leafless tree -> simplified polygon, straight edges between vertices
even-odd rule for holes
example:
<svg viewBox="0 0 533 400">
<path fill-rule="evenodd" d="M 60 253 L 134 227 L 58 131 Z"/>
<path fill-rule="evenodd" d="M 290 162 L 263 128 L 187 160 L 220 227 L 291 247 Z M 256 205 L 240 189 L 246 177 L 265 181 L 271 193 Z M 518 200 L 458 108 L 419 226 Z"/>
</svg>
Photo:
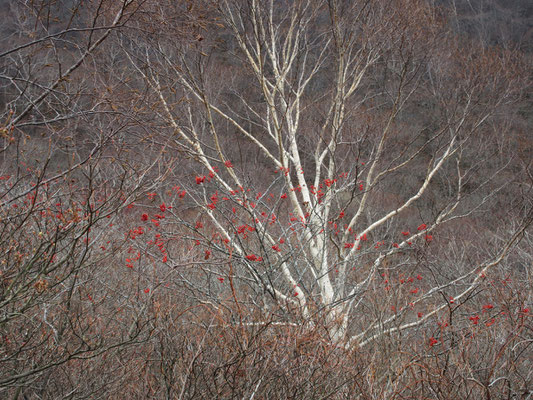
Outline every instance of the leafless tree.
<svg viewBox="0 0 533 400">
<path fill-rule="evenodd" d="M 312 324 L 314 316 L 325 319 L 332 341 L 364 346 L 382 335 L 422 325 L 446 307 L 443 303 L 417 320 L 399 324 L 412 304 L 422 304 L 446 291 L 458 299 L 467 297 L 476 286 L 480 275 L 503 260 L 528 225 L 528 219 L 497 252 L 455 270 L 456 276 L 425 276 L 424 289 L 393 313 L 366 318 L 365 309 L 385 271 L 417 271 L 423 265 L 423 254 L 437 243 L 440 226 L 474 216 L 499 190 L 491 185 L 507 160 L 502 160 L 481 185 L 470 185 L 492 148 L 481 139 L 484 131 L 496 128 L 496 110 L 517 100 L 523 81 L 522 65 L 512 52 L 476 49 L 474 45 L 457 43 L 431 8 L 418 1 L 384 2 L 260 2 L 252 1 L 219 3 L 219 12 L 226 30 L 192 46 L 177 48 L 168 42 L 138 42 L 126 49 L 129 60 L 155 98 L 158 117 L 169 125 L 169 147 L 199 163 L 193 201 L 209 221 L 211 230 L 198 236 L 208 248 L 243 267 L 234 273 L 248 285 L 253 283 L 270 298 L 263 306 L 301 310 L 304 320 Z M 236 144 L 257 157 L 254 164 L 239 153 Z M 239 77 L 235 65 L 245 64 L 247 75 Z M 431 212 L 420 205 L 424 200 L 433 202 Z M 248 168 L 261 169 L 255 182 Z"/>
</svg>

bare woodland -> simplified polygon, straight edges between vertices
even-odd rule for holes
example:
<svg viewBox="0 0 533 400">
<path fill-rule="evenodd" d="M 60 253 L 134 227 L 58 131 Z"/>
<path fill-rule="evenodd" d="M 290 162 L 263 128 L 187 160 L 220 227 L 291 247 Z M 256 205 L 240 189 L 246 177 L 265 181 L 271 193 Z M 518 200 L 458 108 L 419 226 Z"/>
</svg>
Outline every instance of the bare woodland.
<svg viewBox="0 0 533 400">
<path fill-rule="evenodd" d="M 1 0 L 0 87 L 0 397 L 8 399 L 211 399 L 533 399 L 533 147 L 531 101 L 533 9 L 524 1 L 508 7 L 497 1 L 352 0 L 169 0 L 17 1 Z"/>
</svg>

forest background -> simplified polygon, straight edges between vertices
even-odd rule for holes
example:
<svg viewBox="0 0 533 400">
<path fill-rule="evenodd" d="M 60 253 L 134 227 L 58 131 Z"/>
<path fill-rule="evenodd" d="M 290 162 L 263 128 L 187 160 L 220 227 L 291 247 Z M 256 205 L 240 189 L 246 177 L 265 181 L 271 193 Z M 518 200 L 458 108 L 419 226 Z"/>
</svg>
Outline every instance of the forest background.
<svg viewBox="0 0 533 400">
<path fill-rule="evenodd" d="M 16 399 L 100 398 L 399 399 L 533 399 L 533 260 L 533 172 L 532 97 L 533 5 L 530 1 L 466 0 L 264 0 L 156 0 L 28 1 L 0 0 L 0 326 L 0 397 Z"/>
</svg>

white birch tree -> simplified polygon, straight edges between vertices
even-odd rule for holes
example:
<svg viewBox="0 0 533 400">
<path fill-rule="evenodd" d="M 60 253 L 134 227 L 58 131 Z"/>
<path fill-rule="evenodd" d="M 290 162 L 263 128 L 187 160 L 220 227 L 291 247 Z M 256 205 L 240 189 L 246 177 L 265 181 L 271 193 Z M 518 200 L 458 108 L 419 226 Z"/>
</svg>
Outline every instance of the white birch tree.
<svg viewBox="0 0 533 400">
<path fill-rule="evenodd" d="M 514 103 L 520 92 L 521 67 L 511 53 L 458 44 L 435 10 L 418 1 L 231 1 L 218 2 L 219 31 L 199 35 L 196 44 L 181 48 L 170 40 L 121 41 L 133 70 L 145 83 L 166 152 L 179 152 L 183 158 L 183 170 L 173 172 L 190 200 L 188 214 L 175 212 L 173 221 L 191 228 L 190 238 L 206 253 L 202 265 L 222 282 L 230 284 L 236 303 L 272 313 L 285 312 L 278 323 L 300 323 L 325 326 L 330 341 L 363 346 L 379 338 L 416 328 L 446 311 L 451 297 L 456 302 L 466 300 L 489 269 L 504 260 L 531 221 L 531 215 L 497 248 L 471 259 L 459 257 L 434 268 L 453 245 L 438 236 L 442 227 L 470 220 L 486 209 L 498 191 L 497 179 L 509 160 L 487 161 L 494 150 L 485 132 L 501 129 L 497 111 Z M 393 275 L 412 282 L 400 290 L 387 281 Z M 370 305 L 381 300 L 384 304 L 369 312 Z M 437 264 L 424 260 L 434 252 Z"/>
</svg>

